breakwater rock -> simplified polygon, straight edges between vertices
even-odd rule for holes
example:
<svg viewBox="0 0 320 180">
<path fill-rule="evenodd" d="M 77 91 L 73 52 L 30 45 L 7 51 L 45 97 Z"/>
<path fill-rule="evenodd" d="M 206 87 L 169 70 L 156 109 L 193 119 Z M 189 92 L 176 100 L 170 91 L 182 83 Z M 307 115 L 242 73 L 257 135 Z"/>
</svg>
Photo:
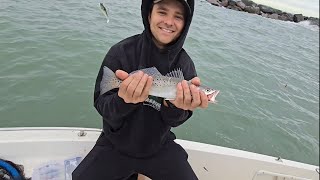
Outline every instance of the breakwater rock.
<svg viewBox="0 0 320 180">
<path fill-rule="evenodd" d="M 250 0 L 205 0 L 215 6 L 223 7 L 234 10 L 239 11 L 260 15 L 264 17 L 279 20 L 286 21 L 290 21 L 298 23 L 299 22 L 309 20 L 310 24 L 319 26 L 319 18 L 312 17 L 308 17 L 301 14 L 293 14 L 285 12 L 265 5 L 257 4 L 254 2 Z"/>
</svg>

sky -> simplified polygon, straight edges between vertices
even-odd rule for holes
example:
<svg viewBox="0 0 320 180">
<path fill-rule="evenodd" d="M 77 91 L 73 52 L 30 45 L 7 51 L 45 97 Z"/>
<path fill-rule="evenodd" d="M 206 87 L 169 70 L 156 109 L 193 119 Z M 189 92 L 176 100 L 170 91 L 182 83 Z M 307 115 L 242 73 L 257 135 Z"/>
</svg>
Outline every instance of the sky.
<svg viewBox="0 0 320 180">
<path fill-rule="evenodd" d="M 318 17 L 319 19 L 319 0 L 253 0 L 255 3 L 269 6 L 280 10 L 286 12 L 296 14 L 302 14 L 305 16 Z"/>
</svg>

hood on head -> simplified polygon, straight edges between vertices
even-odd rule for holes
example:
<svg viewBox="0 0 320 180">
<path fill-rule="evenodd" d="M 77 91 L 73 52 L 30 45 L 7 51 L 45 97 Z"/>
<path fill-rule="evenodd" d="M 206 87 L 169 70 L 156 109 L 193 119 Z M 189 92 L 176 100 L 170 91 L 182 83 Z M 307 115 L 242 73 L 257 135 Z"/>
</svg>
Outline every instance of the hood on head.
<svg viewBox="0 0 320 180">
<path fill-rule="evenodd" d="M 191 13 L 191 9 L 187 0 L 178 0 L 176 1 L 180 1 L 183 5 L 188 14 L 189 17 Z M 164 0 L 153 0 L 154 5 L 155 4 L 160 2 Z"/>
<path fill-rule="evenodd" d="M 178 39 L 167 47 L 167 49 L 181 49 L 183 45 L 189 29 L 192 19 L 194 11 L 194 0 L 178 0 L 180 1 L 184 1 L 181 3 L 183 3 L 187 11 L 187 15 L 185 19 L 185 25 L 183 31 Z M 141 13 L 144 26 L 145 30 L 145 33 L 147 33 L 148 38 L 152 38 L 148 17 L 151 12 L 151 8 L 153 7 L 154 1 L 156 2 L 156 3 L 161 1 L 162 0 L 142 0 L 141 9 Z"/>
</svg>

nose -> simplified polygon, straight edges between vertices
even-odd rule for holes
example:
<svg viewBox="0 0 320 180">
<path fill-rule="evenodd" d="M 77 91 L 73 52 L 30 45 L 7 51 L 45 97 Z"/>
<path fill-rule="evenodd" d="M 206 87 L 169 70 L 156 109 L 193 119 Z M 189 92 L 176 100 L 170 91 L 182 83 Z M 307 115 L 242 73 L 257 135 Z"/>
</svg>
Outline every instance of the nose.
<svg viewBox="0 0 320 180">
<path fill-rule="evenodd" d="M 174 18 L 172 17 L 167 16 L 164 20 L 164 23 L 169 26 L 172 26 L 174 23 Z"/>
</svg>

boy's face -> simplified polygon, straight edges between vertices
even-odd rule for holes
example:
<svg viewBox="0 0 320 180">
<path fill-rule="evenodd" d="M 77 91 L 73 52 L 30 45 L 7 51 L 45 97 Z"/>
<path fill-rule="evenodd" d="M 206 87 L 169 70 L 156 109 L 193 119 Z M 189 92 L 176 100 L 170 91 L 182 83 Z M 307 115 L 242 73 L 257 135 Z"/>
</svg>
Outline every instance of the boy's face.
<svg viewBox="0 0 320 180">
<path fill-rule="evenodd" d="M 172 42 L 177 39 L 180 35 L 183 29 L 185 21 L 184 16 L 185 18 L 184 11 L 184 6 L 177 0 L 162 0 L 161 2 L 154 4 L 153 8 L 150 15 L 149 16 L 149 21 L 151 32 L 153 36 L 153 39 L 156 45 L 161 49 L 165 47 L 168 44 Z"/>
</svg>

